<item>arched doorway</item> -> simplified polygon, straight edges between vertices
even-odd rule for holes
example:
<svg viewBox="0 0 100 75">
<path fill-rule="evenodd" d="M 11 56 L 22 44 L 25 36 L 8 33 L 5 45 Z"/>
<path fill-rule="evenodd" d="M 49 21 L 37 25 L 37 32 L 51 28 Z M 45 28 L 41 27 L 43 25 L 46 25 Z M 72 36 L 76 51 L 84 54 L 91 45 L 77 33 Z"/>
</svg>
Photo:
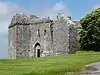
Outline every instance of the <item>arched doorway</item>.
<svg viewBox="0 0 100 75">
<path fill-rule="evenodd" d="M 36 43 L 34 47 L 34 57 L 40 57 L 41 56 L 40 51 L 41 51 L 40 48 L 40 44 L 38 43 Z"/>
</svg>

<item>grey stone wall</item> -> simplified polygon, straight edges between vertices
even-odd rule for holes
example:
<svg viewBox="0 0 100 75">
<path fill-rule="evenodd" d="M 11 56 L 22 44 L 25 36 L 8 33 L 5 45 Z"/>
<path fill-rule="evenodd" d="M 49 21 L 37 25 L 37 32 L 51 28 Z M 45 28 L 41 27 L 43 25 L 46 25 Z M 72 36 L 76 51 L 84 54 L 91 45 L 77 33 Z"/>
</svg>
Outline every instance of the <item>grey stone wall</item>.
<svg viewBox="0 0 100 75">
<path fill-rule="evenodd" d="M 77 37 L 76 32 L 76 28 L 73 22 L 64 16 L 65 15 L 60 14 L 57 16 L 57 20 L 55 21 L 51 20 L 48 18 L 39 19 L 39 18 L 34 15 L 28 16 L 27 16 L 24 14 L 16 14 L 13 18 L 9 27 L 9 58 L 28 58 L 39 57 L 37 56 L 41 57 L 55 55 L 70 54 L 75 53 L 77 49 L 76 44 L 76 38 L 77 40 L 76 35 Z M 39 52 L 40 55 L 36 54 Z"/>
<path fill-rule="evenodd" d="M 53 36 L 54 34 L 53 38 L 54 40 L 53 41 L 54 51 L 54 55 L 57 54 L 64 54 L 68 53 L 69 48 L 68 50 L 69 44 L 69 28 L 66 22 L 62 21 L 58 21 L 54 22 L 54 29 Z"/>
<path fill-rule="evenodd" d="M 30 38 L 29 33 L 30 35 L 29 26 L 28 25 L 22 24 L 23 25 L 18 25 L 18 29 L 17 26 L 16 27 L 18 30 L 18 34 L 17 37 L 18 35 L 18 40 L 15 40 L 19 42 L 16 44 L 17 48 L 16 55 L 17 58 L 28 58 L 29 54 L 28 50 L 29 52 L 29 45 L 30 43 L 29 42 Z"/>
<path fill-rule="evenodd" d="M 75 24 L 71 24 L 70 26 L 69 24 L 69 54 L 75 53 L 76 52 L 78 48 L 77 35 L 76 25 Z"/>
<path fill-rule="evenodd" d="M 29 34 L 30 34 L 29 27 L 30 26 L 26 25 L 16 24 L 15 26 L 10 28 L 9 31 L 9 42 L 8 40 L 9 44 L 9 49 L 8 50 L 9 54 L 9 58 L 27 58 L 29 55 L 29 51 L 28 53 L 29 47 L 30 42 L 29 44 L 30 37 Z"/>
<path fill-rule="evenodd" d="M 16 36 L 15 29 L 17 27 L 13 27 L 9 29 L 8 32 L 9 33 L 8 36 L 8 58 L 15 59 L 16 57 L 16 38 L 15 40 Z"/>
<path fill-rule="evenodd" d="M 50 26 L 50 22 L 46 22 L 48 23 L 42 23 L 30 25 L 31 34 L 31 38 L 30 43 L 31 43 L 30 48 L 30 57 L 34 57 L 35 52 L 33 51 L 35 51 L 34 48 L 37 42 L 38 43 L 39 43 L 41 47 L 40 51 L 41 49 L 41 57 L 44 56 L 49 56 L 50 55 L 52 50 L 51 47 L 51 37 Z"/>
</svg>

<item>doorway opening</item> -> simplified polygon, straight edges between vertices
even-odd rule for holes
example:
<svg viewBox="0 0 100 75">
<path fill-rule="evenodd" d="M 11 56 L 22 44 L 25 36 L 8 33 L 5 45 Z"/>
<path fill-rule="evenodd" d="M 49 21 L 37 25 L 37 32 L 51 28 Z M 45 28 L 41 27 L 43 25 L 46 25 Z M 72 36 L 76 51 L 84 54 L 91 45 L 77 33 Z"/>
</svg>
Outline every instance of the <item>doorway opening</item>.
<svg viewBox="0 0 100 75">
<path fill-rule="evenodd" d="M 38 43 L 36 43 L 34 49 L 34 57 L 40 57 L 41 55 L 40 50 L 41 52 L 40 48 L 40 44 Z"/>
<path fill-rule="evenodd" d="M 37 57 L 40 57 L 40 49 L 37 49 Z"/>
</svg>

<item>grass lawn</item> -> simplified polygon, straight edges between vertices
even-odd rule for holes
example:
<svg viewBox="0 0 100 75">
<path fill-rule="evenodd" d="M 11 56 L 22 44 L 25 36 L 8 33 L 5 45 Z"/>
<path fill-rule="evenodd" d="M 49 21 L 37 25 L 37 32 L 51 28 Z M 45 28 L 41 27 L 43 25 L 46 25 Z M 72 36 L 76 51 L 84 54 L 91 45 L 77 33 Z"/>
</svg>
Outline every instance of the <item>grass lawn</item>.
<svg viewBox="0 0 100 75">
<path fill-rule="evenodd" d="M 59 56 L 45 57 L 41 58 L 25 59 L 15 59 L 17 60 L 10 59 L 12 60 L 5 59 L 1 59 L 0 62 L 0 75 L 73 75 L 71 74 L 81 70 L 84 66 L 90 63 L 97 62 L 95 61 L 100 61 L 100 52 L 96 53 L 98 52 L 78 52 L 75 54 L 69 55 Z"/>
</svg>

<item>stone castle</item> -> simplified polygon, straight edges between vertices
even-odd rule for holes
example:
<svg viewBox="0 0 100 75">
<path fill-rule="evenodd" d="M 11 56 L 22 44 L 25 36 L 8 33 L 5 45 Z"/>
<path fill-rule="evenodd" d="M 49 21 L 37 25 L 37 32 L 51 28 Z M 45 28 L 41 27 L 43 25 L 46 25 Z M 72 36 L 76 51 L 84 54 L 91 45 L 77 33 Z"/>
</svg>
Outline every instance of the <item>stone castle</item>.
<svg viewBox="0 0 100 75">
<path fill-rule="evenodd" d="M 77 32 L 76 25 L 73 21 L 72 22 L 70 17 L 66 17 L 62 14 L 59 13 L 56 18 L 56 20 L 52 20 L 48 17 L 49 18 L 44 18 L 40 19 L 40 18 L 34 15 L 26 16 L 28 15 L 22 14 L 17 14 L 14 16 L 13 17 L 10 25 L 9 26 L 9 33 L 8 38 L 9 44 L 8 46 L 9 58 L 13 59 L 20 58 L 29 58 L 40 57 L 56 55 L 71 54 L 76 52 L 77 48 Z"/>
</svg>

